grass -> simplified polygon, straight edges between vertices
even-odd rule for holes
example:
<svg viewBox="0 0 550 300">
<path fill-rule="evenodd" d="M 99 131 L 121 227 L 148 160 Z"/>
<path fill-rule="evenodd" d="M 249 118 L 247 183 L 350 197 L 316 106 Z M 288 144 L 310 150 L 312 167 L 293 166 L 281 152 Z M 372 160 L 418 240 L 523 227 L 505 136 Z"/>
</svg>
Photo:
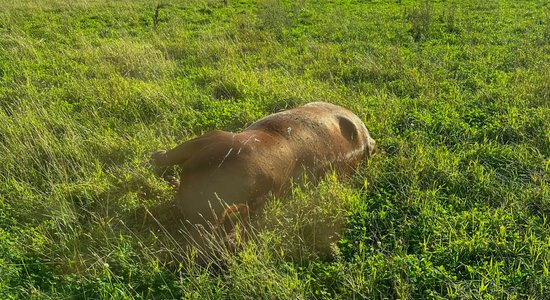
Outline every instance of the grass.
<svg viewBox="0 0 550 300">
<path fill-rule="evenodd" d="M 426 299 L 544 299 L 550 297 L 550 227 L 550 5 L 544 0 L 526 1 L 289 1 L 267 0 L 220 1 L 208 0 L 176 1 L 86 1 L 0 0 L 0 199 L 0 297 L 4 299 L 32 298 L 149 299 L 183 298 L 288 299 Z M 173 194 L 147 161 L 151 151 L 169 147 L 213 129 L 240 130 L 268 113 L 319 100 L 345 105 L 364 119 L 381 151 L 346 182 L 330 176 L 318 184 L 296 189 L 291 197 L 272 200 L 254 227 L 254 238 L 234 254 L 222 251 L 214 264 L 198 266 L 172 237 L 164 232 L 140 228 L 138 210 L 167 202 Z"/>
</svg>

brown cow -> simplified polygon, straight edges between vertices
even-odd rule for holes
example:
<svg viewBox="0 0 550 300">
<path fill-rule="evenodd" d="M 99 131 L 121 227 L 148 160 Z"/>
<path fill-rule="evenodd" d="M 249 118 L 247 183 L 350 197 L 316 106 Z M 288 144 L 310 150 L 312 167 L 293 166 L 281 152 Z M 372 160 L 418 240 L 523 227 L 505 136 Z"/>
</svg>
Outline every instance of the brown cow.
<svg viewBox="0 0 550 300">
<path fill-rule="evenodd" d="M 292 181 L 300 181 L 305 175 L 311 178 L 318 178 L 333 169 L 340 174 L 350 173 L 367 157 L 375 152 L 375 143 L 361 119 L 347 109 L 329 103 L 315 102 L 304 106 L 270 115 L 254 123 L 240 133 L 221 131 L 213 131 L 186 142 L 168 151 L 161 150 L 152 154 L 152 162 L 158 166 L 181 165 L 181 176 L 179 182 L 174 183 L 177 190 L 175 205 L 179 210 L 182 218 L 194 224 L 204 224 L 206 220 L 215 223 L 229 212 L 248 212 L 247 208 L 261 206 L 270 192 L 276 195 L 281 195 L 288 191 Z"/>
</svg>

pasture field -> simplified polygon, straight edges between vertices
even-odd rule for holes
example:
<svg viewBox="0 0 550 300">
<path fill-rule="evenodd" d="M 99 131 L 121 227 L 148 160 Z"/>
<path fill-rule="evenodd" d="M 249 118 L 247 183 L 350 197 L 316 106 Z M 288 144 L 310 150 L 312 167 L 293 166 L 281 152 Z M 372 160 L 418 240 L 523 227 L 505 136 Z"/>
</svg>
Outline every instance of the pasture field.
<svg viewBox="0 0 550 300">
<path fill-rule="evenodd" d="M 229 0 L 228 6 L 217 0 L 0 0 L 0 299 L 526 299 L 550 299 L 550 2 L 546 0 L 330 1 Z M 262 116 L 313 101 L 326 101 L 348 107 L 365 121 L 380 150 L 346 182 L 329 176 L 320 183 L 294 189 L 291 197 L 272 200 L 254 238 L 235 254 L 223 253 L 209 265 L 194 264 L 175 238 L 165 232 L 140 228 L 140 211 L 171 200 L 172 192 L 148 162 L 151 151 L 167 148 L 213 129 L 241 130 Z M 327 238 L 335 232 L 342 234 L 337 240 Z"/>
</svg>

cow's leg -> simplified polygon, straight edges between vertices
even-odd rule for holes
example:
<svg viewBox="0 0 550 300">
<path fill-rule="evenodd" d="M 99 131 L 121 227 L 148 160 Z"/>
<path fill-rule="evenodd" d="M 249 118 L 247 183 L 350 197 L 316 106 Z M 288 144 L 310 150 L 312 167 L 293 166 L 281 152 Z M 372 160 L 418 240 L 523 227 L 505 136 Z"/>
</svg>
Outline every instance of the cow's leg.
<svg viewBox="0 0 550 300">
<path fill-rule="evenodd" d="M 191 140 L 185 142 L 168 151 L 164 150 L 160 150 L 151 154 L 151 163 L 160 167 L 166 167 L 174 165 L 180 165 L 184 163 L 198 151 L 201 151 L 204 147 L 213 143 L 219 139 L 223 139 L 229 133 L 222 131 L 213 131 Z"/>
<path fill-rule="evenodd" d="M 249 206 L 241 203 L 232 205 L 225 209 L 220 219 L 218 220 L 217 229 L 221 230 L 220 234 L 225 238 L 224 242 L 229 251 L 236 251 L 247 239 L 247 230 L 246 225 L 249 214 Z"/>
<path fill-rule="evenodd" d="M 164 178 L 168 183 L 174 190 L 178 190 L 180 186 L 180 180 L 178 179 L 174 176 L 167 176 Z"/>
</svg>

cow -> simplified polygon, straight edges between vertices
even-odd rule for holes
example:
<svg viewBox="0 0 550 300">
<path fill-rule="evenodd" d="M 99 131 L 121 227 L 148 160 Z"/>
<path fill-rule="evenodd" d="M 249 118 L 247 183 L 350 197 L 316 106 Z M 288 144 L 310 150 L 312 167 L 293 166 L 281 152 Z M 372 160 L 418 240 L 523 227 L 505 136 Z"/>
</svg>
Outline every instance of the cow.
<svg viewBox="0 0 550 300">
<path fill-rule="evenodd" d="M 271 114 L 257 121 L 239 133 L 215 130 L 185 142 L 168 151 L 162 150 L 154 152 L 151 157 L 152 164 L 161 167 L 179 165 L 181 171 L 180 178 L 172 181 L 177 192 L 174 203 L 182 219 L 192 224 L 221 223 L 232 213 L 246 214 L 251 210 L 256 210 L 264 204 L 269 194 L 282 197 L 290 190 L 292 183 L 301 182 L 306 178 L 311 179 L 319 178 L 331 171 L 344 175 L 352 173 L 359 164 L 375 152 L 376 144 L 361 119 L 350 111 L 340 106 L 323 102 L 313 102 L 300 107 Z"/>
</svg>

